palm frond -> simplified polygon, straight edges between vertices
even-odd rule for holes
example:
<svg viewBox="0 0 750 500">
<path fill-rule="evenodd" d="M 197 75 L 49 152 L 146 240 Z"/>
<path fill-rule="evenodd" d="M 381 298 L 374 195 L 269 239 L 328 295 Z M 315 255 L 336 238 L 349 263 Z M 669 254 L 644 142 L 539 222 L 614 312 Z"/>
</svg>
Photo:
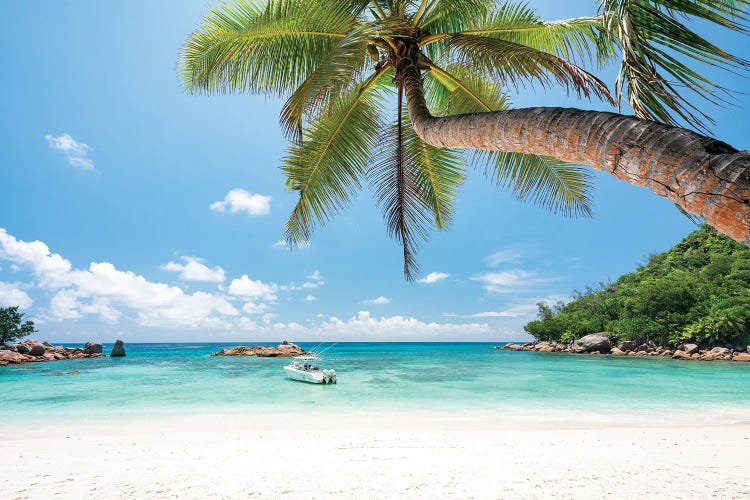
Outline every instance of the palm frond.
<svg viewBox="0 0 750 500">
<path fill-rule="evenodd" d="M 616 89 L 617 96 L 621 103 L 626 92 L 628 101 L 636 116 L 674 125 L 681 121 L 707 132 L 707 123 L 714 123 L 707 114 L 691 101 L 691 97 L 700 97 L 714 104 L 722 104 L 731 96 L 731 92 L 700 74 L 691 63 L 705 64 L 731 71 L 746 71 L 750 66 L 748 61 L 727 52 L 699 35 L 684 23 L 696 20 L 708 21 L 737 32 L 748 33 L 747 0 L 602 0 L 601 9 L 607 34 L 623 54 Z"/>
<path fill-rule="evenodd" d="M 559 84 L 577 93 L 579 97 L 596 97 L 614 102 L 605 84 L 596 77 L 578 66 L 558 56 L 524 45 L 498 38 L 492 38 L 483 36 L 456 34 L 448 38 L 451 49 L 457 52 L 459 61 L 465 66 L 475 68 L 497 79 L 501 83 L 520 88 L 526 82 L 536 81 L 545 86 L 551 85 L 553 79 Z"/>
<path fill-rule="evenodd" d="M 213 8 L 207 13 L 200 29 L 191 35 L 182 48 L 180 65 L 184 87 L 191 92 L 222 93 L 235 91 L 281 95 L 298 87 L 359 22 L 351 0 L 332 0 L 323 4 L 315 0 L 237 0 Z"/>
<path fill-rule="evenodd" d="M 404 112 L 403 116 L 404 128 L 404 145 L 408 160 L 414 164 L 413 177 L 423 207 L 431 212 L 434 225 L 439 230 L 446 230 L 453 220 L 455 197 L 465 178 L 465 163 L 461 151 L 435 147 L 421 140 L 412 126 L 408 113 Z"/>
<path fill-rule="evenodd" d="M 428 238 L 432 225 L 441 230 L 446 229 L 452 219 L 455 196 L 464 179 L 463 155 L 456 151 L 432 146 L 423 142 L 413 130 L 406 111 L 401 114 L 401 124 L 397 121 L 384 130 L 367 176 L 373 187 L 377 203 L 383 212 L 389 236 L 394 238 L 403 246 L 404 274 L 407 280 L 413 281 L 419 273 L 416 255 L 420 247 Z"/>
<path fill-rule="evenodd" d="M 478 151 L 473 154 L 473 163 L 485 166 L 485 173 L 501 189 L 508 190 L 520 201 L 528 201 L 553 213 L 559 213 L 568 217 L 584 216 L 591 217 L 593 213 L 590 198 L 593 181 L 589 169 L 571 164 L 552 158 L 527 154 L 493 151 Z"/>
<path fill-rule="evenodd" d="M 463 114 L 503 110 L 508 108 L 508 100 L 499 85 L 484 78 L 477 72 L 466 68 L 460 65 L 448 65 L 444 68 L 429 62 L 430 69 L 424 75 L 425 94 L 428 105 L 434 114 L 443 115 Z"/>
<path fill-rule="evenodd" d="M 391 17 L 402 16 L 405 12 L 407 4 L 412 2 L 414 0 L 371 0 L 371 2 L 377 6 L 384 13 L 386 17 Z"/>
<path fill-rule="evenodd" d="M 307 78 L 292 94 L 285 103 L 280 114 L 280 124 L 285 135 L 290 139 L 296 141 L 301 140 L 303 117 L 317 114 L 328 105 L 331 101 L 350 89 L 359 85 L 361 75 L 365 67 L 366 59 L 366 47 L 372 31 L 368 29 L 369 25 L 365 25 L 349 32 L 313 71 Z"/>
<path fill-rule="evenodd" d="M 333 102 L 330 112 L 320 115 L 307 130 L 303 144 L 293 144 L 288 148 L 282 171 L 287 175 L 286 188 L 299 192 L 299 198 L 285 225 L 285 236 L 291 247 L 308 241 L 317 222 L 324 224 L 329 218 L 347 205 L 350 197 L 360 186 L 360 181 L 366 170 L 371 152 L 376 143 L 380 129 L 379 116 L 382 110 L 383 96 L 380 90 L 387 77 L 388 68 L 384 68 L 367 79 L 360 88 L 352 91 Z"/>
<path fill-rule="evenodd" d="M 476 35 L 502 39 L 556 55 L 571 61 L 583 61 L 590 60 L 600 41 L 603 22 L 601 17 L 585 17 L 549 22 L 545 22 L 526 3 L 506 2 L 482 17 L 473 19 L 461 33 L 468 35 Z"/>
<path fill-rule="evenodd" d="M 487 15 L 495 5 L 495 0 L 429 0 L 420 18 L 415 21 L 420 28 L 429 33 L 452 33 L 459 32 L 467 28 L 474 20 Z"/>
</svg>

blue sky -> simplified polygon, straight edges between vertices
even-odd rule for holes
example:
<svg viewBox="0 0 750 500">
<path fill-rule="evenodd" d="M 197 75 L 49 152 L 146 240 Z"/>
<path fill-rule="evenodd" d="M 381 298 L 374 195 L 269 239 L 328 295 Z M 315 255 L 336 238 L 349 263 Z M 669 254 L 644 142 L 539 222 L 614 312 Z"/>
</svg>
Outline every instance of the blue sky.
<svg viewBox="0 0 750 500">
<path fill-rule="evenodd" d="M 424 340 L 502 341 L 526 339 L 522 326 L 535 316 L 535 302 L 568 297 L 573 290 L 631 271 L 651 253 L 666 250 L 695 228 L 670 202 L 602 174 L 595 175 L 594 219 L 572 220 L 552 215 L 496 190 L 478 173 L 471 175 L 459 196 L 455 221 L 449 231 L 434 235 L 418 257 L 427 282 L 407 284 L 402 277 L 399 247 L 389 238 L 369 193 L 363 192 L 349 209 L 315 234 L 310 247 L 292 252 L 279 247 L 283 223 L 295 199 L 285 188 L 279 167 L 286 145 L 276 124 L 281 102 L 252 96 L 187 96 L 176 77 L 179 48 L 210 4 L 205 1 L 111 2 L 73 0 L 13 2 L 5 5 L 0 40 L 2 111 L 0 115 L 0 304 L 20 304 L 38 323 L 38 337 L 56 341 L 113 340 L 119 336 L 127 341 Z M 710 110 L 718 122 L 713 135 L 741 149 L 749 149 L 750 97 L 738 94 L 736 108 Z M 558 90 L 528 89 L 512 99 L 517 106 L 548 105 L 609 109 L 601 103 L 578 102 Z M 594 13 L 593 1 L 559 2 L 533 1 L 541 14 L 550 20 Z M 747 58 L 741 37 L 719 32 L 711 34 L 723 46 Z M 724 85 L 746 92 L 750 89 L 747 79 L 715 74 Z M 599 72 L 611 87 L 615 76 L 611 68 Z"/>
</svg>

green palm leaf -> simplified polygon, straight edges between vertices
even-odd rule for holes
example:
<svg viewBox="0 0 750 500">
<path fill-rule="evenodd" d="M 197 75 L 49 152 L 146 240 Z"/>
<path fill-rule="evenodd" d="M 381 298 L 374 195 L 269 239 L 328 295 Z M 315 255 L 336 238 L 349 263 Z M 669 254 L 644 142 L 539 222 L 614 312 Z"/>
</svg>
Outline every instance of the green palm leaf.
<svg viewBox="0 0 750 500">
<path fill-rule="evenodd" d="M 493 9 L 496 4 L 495 0 L 427 0 L 422 13 L 415 21 L 421 29 L 428 33 L 455 33 L 467 28 L 475 19 L 484 17 Z"/>
<path fill-rule="evenodd" d="M 383 98 L 379 88 L 382 84 L 381 78 L 389 69 L 384 68 L 367 79 L 360 89 L 352 91 L 333 102 L 331 111 L 322 115 L 306 130 L 304 143 L 290 146 L 282 168 L 287 177 L 286 184 L 288 188 L 299 193 L 299 198 L 285 226 L 285 234 L 289 245 L 294 246 L 308 241 L 316 223 L 325 223 L 329 218 L 347 205 L 350 197 L 360 186 L 360 180 L 366 171 L 371 152 L 376 143 L 380 129 L 379 116 L 382 110 Z"/>
<path fill-rule="evenodd" d="M 425 73 L 425 93 L 428 104 L 435 114 L 444 115 L 462 114 L 505 110 L 508 106 L 507 97 L 496 83 L 489 81 L 476 72 L 459 65 L 448 65 L 444 68 L 430 62 L 430 70 Z"/>
<path fill-rule="evenodd" d="M 239 0 L 229 4 L 221 4 L 208 12 L 200 29 L 189 37 L 182 50 L 181 72 L 184 85 L 188 90 L 212 93 L 234 91 L 279 95 L 297 88 L 359 22 L 349 0 L 332 0 L 324 5 L 314 0 Z"/>
<path fill-rule="evenodd" d="M 490 151 L 475 152 L 474 158 L 477 163 L 485 165 L 485 172 L 502 190 L 509 190 L 520 201 L 528 201 L 553 213 L 560 213 L 565 216 L 572 217 L 578 216 L 591 217 L 593 214 L 590 197 L 593 180 L 589 170 L 584 167 L 577 166 L 552 158 L 527 154 Z"/>
<path fill-rule="evenodd" d="M 280 124 L 287 137 L 296 141 L 301 140 L 303 115 L 313 116 L 319 113 L 334 99 L 351 88 L 356 87 L 360 76 L 364 69 L 366 60 L 366 49 L 369 37 L 367 31 L 363 29 L 353 30 L 327 55 L 325 59 L 290 96 L 282 108 L 280 116 Z"/>
<path fill-rule="evenodd" d="M 545 23 L 530 7 L 523 3 L 506 2 L 485 16 L 472 20 L 462 34 L 499 38 L 572 60 L 588 61 L 600 41 L 602 24 L 602 17 L 584 17 Z"/>
<path fill-rule="evenodd" d="M 464 65 L 482 71 L 503 83 L 521 88 L 523 81 L 537 81 L 546 86 L 551 85 L 553 79 L 559 84 L 575 91 L 579 96 L 588 97 L 595 96 L 612 102 L 613 100 L 605 84 L 596 77 L 578 66 L 558 56 L 530 47 L 502 39 L 481 36 L 456 34 L 449 38 L 450 47 L 457 52 L 459 61 Z"/>
<path fill-rule="evenodd" d="M 408 281 L 413 281 L 419 273 L 416 255 L 422 243 L 427 240 L 433 223 L 438 229 L 446 229 L 452 219 L 455 196 L 464 179 L 463 156 L 457 151 L 430 146 L 422 141 L 413 130 L 407 114 L 404 110 L 401 125 L 397 121 L 385 129 L 367 175 L 373 187 L 377 203 L 383 212 L 389 236 L 394 237 L 403 246 L 404 274 Z"/>
<path fill-rule="evenodd" d="M 682 22 L 697 19 L 708 21 L 739 32 L 748 33 L 747 1 L 727 0 L 603 0 L 601 9 L 607 34 L 623 55 L 617 83 L 617 95 L 621 102 L 626 92 L 628 102 L 637 116 L 675 125 L 680 119 L 693 126 L 706 130 L 706 123 L 712 121 L 699 107 L 690 102 L 690 98 L 699 96 L 715 104 L 724 102 L 731 95 L 727 90 L 698 73 L 694 67 L 687 65 L 690 60 L 722 68 L 731 71 L 750 67 L 748 61 L 730 54 L 699 35 Z"/>
</svg>

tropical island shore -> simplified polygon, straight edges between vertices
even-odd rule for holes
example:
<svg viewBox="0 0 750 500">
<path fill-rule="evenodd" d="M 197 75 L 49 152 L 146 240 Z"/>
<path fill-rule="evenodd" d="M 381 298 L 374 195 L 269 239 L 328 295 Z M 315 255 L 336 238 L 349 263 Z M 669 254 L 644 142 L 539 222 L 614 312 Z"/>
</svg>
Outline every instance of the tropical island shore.
<svg viewBox="0 0 750 500">
<path fill-rule="evenodd" d="M 13 345 L 0 345 L 0 366 L 12 364 L 19 364 L 32 363 L 70 359 L 78 359 L 100 357 L 104 355 L 102 351 L 102 344 L 98 343 L 86 343 L 84 347 L 80 348 L 72 348 L 61 346 L 55 346 L 45 341 L 39 342 L 29 340 L 25 340 Z"/>
<path fill-rule="evenodd" d="M 620 498 L 737 498 L 750 496 L 750 480 L 745 471 L 746 450 L 750 440 L 750 422 L 694 423 L 657 416 L 641 421 L 623 415 L 616 419 L 586 415 L 556 419 L 488 413 L 381 412 L 362 414 L 314 414 L 308 419 L 297 414 L 223 415 L 60 421 L 45 424 L 25 423 L 9 425 L 0 437 L 0 459 L 4 468 L 0 489 L 11 498 L 40 498 L 54 491 L 56 498 L 361 498 L 426 497 L 523 498 L 595 498 L 609 496 Z M 76 454 L 70 456 L 71 443 L 75 442 Z"/>
<path fill-rule="evenodd" d="M 652 342 L 648 342 L 640 345 L 633 341 L 626 341 L 614 346 L 609 338 L 602 334 L 591 334 L 569 343 L 564 343 L 553 341 L 542 341 L 527 343 L 510 343 L 496 347 L 496 349 L 553 353 L 586 354 L 607 354 L 615 356 L 659 356 L 682 360 L 721 361 L 750 362 L 750 346 L 744 347 L 725 347 L 719 346 L 704 348 L 692 343 L 681 344 L 673 348 L 657 345 Z"/>
<path fill-rule="evenodd" d="M 45 341 L 24 340 L 13 345 L 0 344 L 0 366 L 13 365 L 19 365 L 29 363 L 103 357 L 104 356 L 102 343 L 96 342 L 87 342 L 82 348 L 76 347 L 55 346 Z M 124 342 L 118 339 L 114 344 L 109 357 L 125 357 Z"/>
</svg>

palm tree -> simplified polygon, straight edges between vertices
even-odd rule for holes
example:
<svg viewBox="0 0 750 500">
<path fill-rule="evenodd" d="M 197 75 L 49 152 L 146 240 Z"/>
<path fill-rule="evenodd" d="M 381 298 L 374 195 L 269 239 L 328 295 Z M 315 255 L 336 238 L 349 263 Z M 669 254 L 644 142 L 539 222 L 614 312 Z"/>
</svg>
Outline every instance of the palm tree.
<svg viewBox="0 0 750 500">
<path fill-rule="evenodd" d="M 450 224 L 455 196 L 465 177 L 467 163 L 478 167 L 499 187 L 510 189 L 515 196 L 568 216 L 591 215 L 588 165 L 631 183 L 645 186 L 750 247 L 750 154 L 677 125 L 684 124 L 705 132 L 710 119 L 686 95 L 720 104 L 728 100 L 730 92 L 700 75 L 688 62 L 705 63 L 732 71 L 745 71 L 749 63 L 724 51 L 685 26 L 685 19 L 696 19 L 747 34 L 746 0 L 602 0 L 596 16 L 546 23 L 524 4 L 486 0 L 238 0 L 210 9 L 200 29 L 190 36 L 182 51 L 180 72 L 189 92 L 246 92 L 286 98 L 279 121 L 291 143 L 283 164 L 287 187 L 300 195 L 284 229 L 290 246 L 308 241 L 314 228 L 344 208 L 365 180 L 370 183 L 389 230 L 403 247 L 405 276 L 411 280 L 419 273 L 414 254 L 433 226 L 443 230 Z M 616 107 L 626 100 L 636 116 L 561 108 L 513 109 L 505 91 L 529 85 L 560 85 L 582 97 L 602 99 Z M 615 57 L 622 61 L 613 97 L 605 84 L 581 66 L 607 63 Z"/>
</svg>

